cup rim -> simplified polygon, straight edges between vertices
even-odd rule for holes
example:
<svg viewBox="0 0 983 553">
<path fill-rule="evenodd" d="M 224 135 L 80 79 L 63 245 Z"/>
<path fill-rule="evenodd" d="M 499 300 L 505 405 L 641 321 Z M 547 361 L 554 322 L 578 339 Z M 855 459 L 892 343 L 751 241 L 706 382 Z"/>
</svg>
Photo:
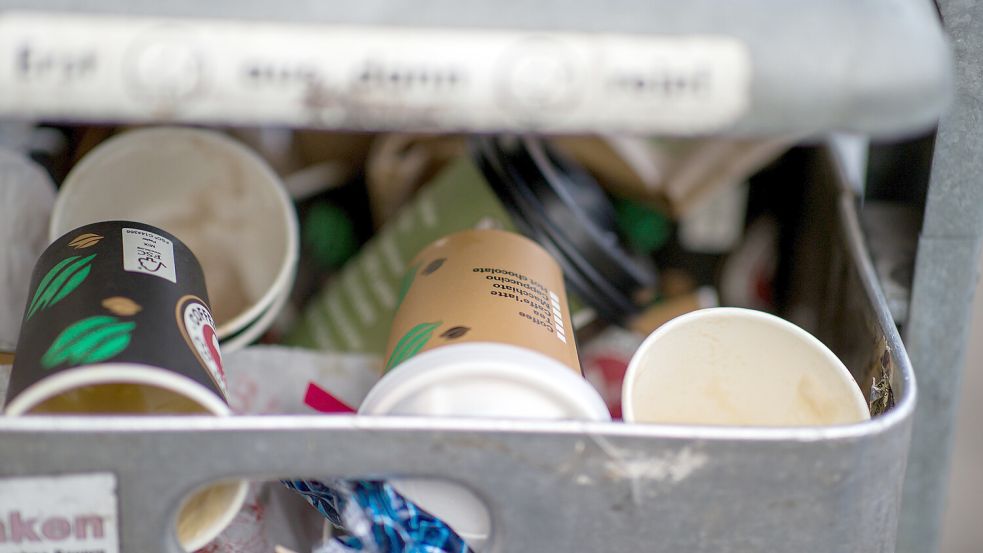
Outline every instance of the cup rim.
<svg viewBox="0 0 983 553">
<path fill-rule="evenodd" d="M 272 301 L 265 311 L 260 314 L 253 320 L 224 340 L 220 339 L 220 344 L 223 355 L 242 350 L 262 335 L 265 330 L 269 328 L 289 299 L 290 291 L 289 286 Z"/>
<path fill-rule="evenodd" d="M 635 384 L 641 370 L 641 360 L 654 343 L 662 339 L 677 328 L 700 320 L 723 317 L 733 317 L 747 319 L 754 319 L 780 329 L 801 340 L 810 346 L 827 360 L 841 379 L 845 379 L 852 383 L 851 395 L 859 411 L 867 412 L 869 418 L 869 408 L 857 383 L 850 371 L 833 351 L 821 341 L 803 328 L 781 317 L 762 311 L 737 307 L 711 307 L 692 311 L 679 316 L 665 323 L 648 335 L 633 355 L 630 361 L 623 380 L 621 393 L 622 419 L 627 423 L 637 422 L 632 398 Z M 848 424 L 862 424 L 866 420 Z M 703 423 L 697 426 L 708 426 Z"/>
<path fill-rule="evenodd" d="M 220 339 L 237 333 L 261 316 L 274 302 L 281 291 L 289 288 L 294 277 L 299 256 L 299 226 L 292 204 L 281 179 L 260 155 L 242 143 L 218 131 L 189 127 L 164 125 L 129 130 L 115 135 L 100 143 L 74 166 L 65 178 L 56 197 L 49 222 L 48 231 L 49 244 L 73 229 L 63 228 L 62 222 L 68 209 L 66 198 L 80 185 L 78 174 L 121 148 L 132 145 L 134 140 L 163 135 L 193 135 L 218 146 L 253 164 L 267 184 L 271 184 L 277 200 L 278 211 L 285 222 L 286 249 L 280 263 L 280 268 L 267 290 L 247 308 L 231 319 L 217 326 L 216 331 Z"/>
<path fill-rule="evenodd" d="M 182 547 L 189 551 L 195 551 L 205 546 L 215 539 L 227 528 L 242 509 L 249 489 L 249 481 L 244 479 L 225 481 L 225 483 L 234 483 L 236 487 L 235 493 L 232 497 L 227 508 L 222 511 L 221 516 L 216 517 L 211 525 L 186 543 L 181 543 Z M 215 485 L 223 483 L 219 483 L 207 485 L 197 488 L 187 497 L 191 497 L 196 493 Z M 182 502 L 179 506 L 175 515 L 179 514 L 184 505 Z"/>
<path fill-rule="evenodd" d="M 141 384 L 161 388 L 175 393 L 193 401 L 215 416 L 231 416 L 231 410 L 221 397 L 190 378 L 172 371 L 158 367 L 136 363 L 101 363 L 82 366 L 59 372 L 38 381 L 26 388 L 4 407 L 4 414 L 11 416 L 22 415 L 43 401 L 77 388 L 85 386 L 120 383 L 131 384 Z"/>
<path fill-rule="evenodd" d="M 555 393 L 567 408 L 566 418 L 600 421 L 610 421 L 610 412 L 598 393 L 582 375 L 577 375 L 573 369 L 550 357 L 536 351 L 508 344 L 492 342 L 470 342 L 443 346 L 420 353 L 389 371 L 372 388 L 359 407 L 358 413 L 364 415 L 387 415 L 402 400 L 443 380 L 465 377 L 471 378 L 494 371 L 496 378 L 506 378 L 521 385 L 527 385 Z M 428 413 L 418 413 L 424 417 Z"/>
<path fill-rule="evenodd" d="M 78 367 L 60 372 L 43 379 L 29 386 L 4 407 L 4 414 L 8 416 L 21 416 L 44 400 L 82 386 L 116 383 L 144 384 L 165 389 L 192 400 L 215 416 L 231 416 L 231 408 L 213 392 L 186 376 L 158 367 L 133 363 L 106 363 Z M 182 546 L 190 552 L 201 548 L 217 537 L 231 522 L 241 509 L 248 491 L 248 481 L 234 479 L 229 482 L 236 484 L 235 492 L 225 509 L 204 529 Z"/>
</svg>

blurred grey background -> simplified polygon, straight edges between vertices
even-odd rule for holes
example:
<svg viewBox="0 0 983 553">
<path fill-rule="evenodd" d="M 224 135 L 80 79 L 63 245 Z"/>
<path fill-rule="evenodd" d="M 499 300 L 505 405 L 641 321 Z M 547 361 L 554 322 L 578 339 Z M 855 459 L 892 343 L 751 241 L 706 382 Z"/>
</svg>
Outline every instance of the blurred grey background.
<svg viewBox="0 0 983 553">
<path fill-rule="evenodd" d="M 943 523 L 942 553 L 983 553 L 983 469 L 983 285 L 978 283 L 974 303 L 973 318 L 960 393 L 951 470 L 949 477 L 949 499 Z"/>
</svg>

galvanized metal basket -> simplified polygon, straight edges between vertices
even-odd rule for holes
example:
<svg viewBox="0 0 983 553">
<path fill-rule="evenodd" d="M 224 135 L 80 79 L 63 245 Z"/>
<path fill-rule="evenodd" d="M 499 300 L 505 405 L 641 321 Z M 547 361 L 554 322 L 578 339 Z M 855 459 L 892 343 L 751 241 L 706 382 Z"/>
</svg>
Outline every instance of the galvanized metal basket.
<svg viewBox="0 0 983 553">
<path fill-rule="evenodd" d="M 801 163 L 810 206 L 796 234 L 804 246 L 793 261 L 790 319 L 810 312 L 814 332 L 838 354 L 860 384 L 876 415 L 868 423 L 821 428 L 726 428 L 559 422 L 296 416 L 215 418 L 161 417 L 123 418 L 53 417 L 0 418 L 0 478 L 100 472 L 116 475 L 121 551 L 179 551 L 172 527 L 181 501 L 190 491 L 211 480 L 229 478 L 409 476 L 443 478 L 469 486 L 487 505 L 494 525 L 489 551 L 656 551 L 698 553 L 721 552 L 893 552 L 916 387 L 909 362 L 883 297 L 862 238 L 854 195 L 847 191 L 839 168 L 830 153 L 818 149 Z"/>
</svg>

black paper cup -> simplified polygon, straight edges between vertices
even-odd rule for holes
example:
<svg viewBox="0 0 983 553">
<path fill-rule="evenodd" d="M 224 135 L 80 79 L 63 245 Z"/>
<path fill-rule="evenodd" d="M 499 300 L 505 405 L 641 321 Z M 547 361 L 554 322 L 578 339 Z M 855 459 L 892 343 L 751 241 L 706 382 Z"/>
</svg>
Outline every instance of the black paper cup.
<svg viewBox="0 0 983 553">
<path fill-rule="evenodd" d="M 150 225 L 125 221 L 107 221 L 82 226 L 55 240 L 42 254 L 34 269 L 9 384 L 5 412 L 9 415 L 48 413 L 126 414 L 183 413 L 230 414 L 215 323 L 211 315 L 203 272 L 193 253 L 173 235 Z M 187 550 L 197 549 L 211 540 L 229 523 L 241 506 L 246 490 L 245 482 L 232 481 L 215 485 L 195 493 L 178 514 L 178 539 Z"/>
</svg>

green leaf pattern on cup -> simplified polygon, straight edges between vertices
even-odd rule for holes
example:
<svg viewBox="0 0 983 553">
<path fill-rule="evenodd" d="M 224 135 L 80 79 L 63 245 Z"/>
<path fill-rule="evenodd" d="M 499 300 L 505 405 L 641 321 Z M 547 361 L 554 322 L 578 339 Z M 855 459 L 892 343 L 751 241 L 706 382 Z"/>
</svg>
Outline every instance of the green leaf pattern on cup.
<svg viewBox="0 0 983 553">
<path fill-rule="evenodd" d="M 397 343 L 386 365 L 385 371 L 388 371 L 417 354 L 426 344 L 433 335 L 434 331 L 443 323 L 439 321 L 437 322 L 427 322 L 418 324 L 411 328 Z"/>
<path fill-rule="evenodd" d="M 37 312 L 58 303 L 79 286 L 89 275 L 91 268 L 91 263 L 97 254 L 92 254 L 85 257 L 71 256 L 61 261 L 44 275 L 29 305 L 27 317 L 29 319 Z"/>
<path fill-rule="evenodd" d="M 98 363 L 114 357 L 126 349 L 131 341 L 132 333 L 136 326 L 135 322 L 122 321 L 112 316 L 100 315 L 86 318 L 76 322 L 69 326 L 58 335 L 41 359 L 41 365 L 46 369 L 50 369 L 65 362 L 71 365 Z"/>
</svg>

